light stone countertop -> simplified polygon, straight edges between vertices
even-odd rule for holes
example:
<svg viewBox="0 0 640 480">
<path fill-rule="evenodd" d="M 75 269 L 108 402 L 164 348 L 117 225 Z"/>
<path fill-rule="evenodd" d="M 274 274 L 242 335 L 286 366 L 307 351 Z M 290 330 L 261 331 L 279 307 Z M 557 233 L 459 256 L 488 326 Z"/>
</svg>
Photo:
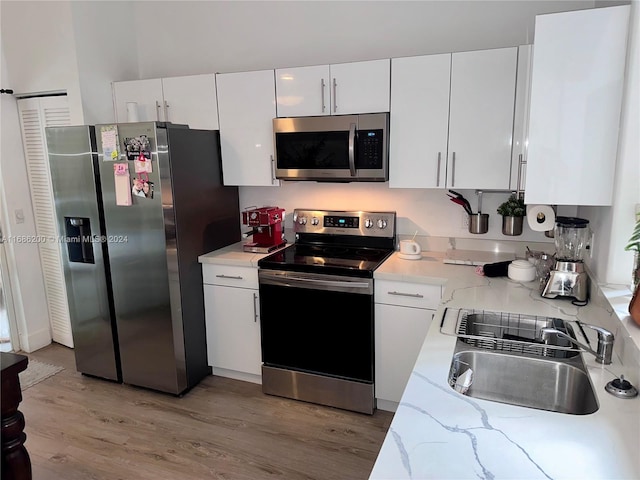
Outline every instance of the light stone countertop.
<svg viewBox="0 0 640 480">
<path fill-rule="evenodd" d="M 243 247 L 246 241 L 241 241 L 214 251 L 199 256 L 198 259 L 199 263 L 204 264 L 232 265 L 250 267 L 256 267 L 259 260 L 270 254 L 244 252 Z M 290 244 L 285 245 L 289 246 Z"/>
<path fill-rule="evenodd" d="M 413 371 L 370 476 L 371 480 L 493 478 L 497 479 L 562 478 L 587 479 L 640 479 L 640 456 L 638 450 L 640 435 L 640 397 L 619 400 L 604 391 L 607 382 L 622 374 L 636 386 L 640 386 L 640 367 L 635 325 L 621 321 L 616 310 L 608 300 L 606 289 L 592 286 L 591 302 L 585 307 L 574 306 L 569 299 L 544 299 L 538 293 L 537 282 L 517 283 L 505 277 L 491 278 L 476 274 L 473 266 L 441 264 L 442 253 L 425 252 L 421 261 L 401 260 L 395 252 L 374 274 L 374 278 L 445 285 L 442 302 L 434 317 Z M 555 317 L 603 326 L 616 334 L 613 363 L 606 366 L 596 363 L 592 354 L 583 354 L 599 404 L 598 412 L 588 415 L 570 415 L 488 401 L 458 394 L 448 385 L 447 378 L 457 338 L 440 330 L 446 308 L 471 308 Z M 585 329 L 592 345 L 596 345 L 596 333 L 590 329 Z M 455 325 L 445 324 L 441 329 L 452 334 Z"/>
</svg>

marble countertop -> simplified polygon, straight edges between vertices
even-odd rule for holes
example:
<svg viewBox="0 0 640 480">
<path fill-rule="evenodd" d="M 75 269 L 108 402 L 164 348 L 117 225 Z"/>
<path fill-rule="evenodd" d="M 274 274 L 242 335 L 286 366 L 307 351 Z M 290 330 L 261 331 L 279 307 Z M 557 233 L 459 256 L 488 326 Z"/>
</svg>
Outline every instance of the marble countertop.
<svg viewBox="0 0 640 480">
<path fill-rule="evenodd" d="M 505 277 L 491 278 L 476 274 L 473 266 L 442 264 L 441 254 L 426 252 L 421 260 L 401 260 L 394 254 L 375 273 L 374 278 L 445 285 L 442 302 L 437 311 L 371 474 L 370 480 L 390 480 L 432 478 L 445 479 L 488 478 L 518 479 L 541 478 L 609 479 L 640 478 L 640 456 L 637 449 L 640 436 L 640 397 L 619 400 L 604 391 L 607 382 L 622 374 L 636 386 L 640 386 L 640 361 L 632 325 L 623 323 L 607 297 L 606 288 L 592 287 L 592 298 L 587 306 L 577 307 L 568 299 L 544 299 L 538 294 L 537 282 L 517 283 Z M 583 354 L 599 405 L 598 411 L 589 415 L 570 415 L 488 401 L 459 394 L 448 385 L 447 378 L 456 341 L 453 325 L 441 325 L 446 308 L 470 308 L 556 317 L 571 321 L 578 320 L 610 329 L 616 336 L 613 363 L 605 366 L 596 363 L 592 354 Z M 586 328 L 592 346 L 596 344 L 595 332 Z"/>
<path fill-rule="evenodd" d="M 256 267 L 259 260 L 270 254 L 244 252 L 243 247 L 246 241 L 241 241 L 214 251 L 199 256 L 198 259 L 199 263 L 204 264 L 234 265 L 239 266 L 251 266 Z M 290 244 L 287 244 L 283 249 Z"/>
</svg>

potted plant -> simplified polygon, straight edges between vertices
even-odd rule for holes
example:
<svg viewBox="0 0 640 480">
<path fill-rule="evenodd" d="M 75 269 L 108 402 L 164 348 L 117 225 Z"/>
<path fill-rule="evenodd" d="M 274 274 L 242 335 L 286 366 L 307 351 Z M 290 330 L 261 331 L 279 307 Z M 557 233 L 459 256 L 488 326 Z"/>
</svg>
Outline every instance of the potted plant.
<svg viewBox="0 0 640 480">
<path fill-rule="evenodd" d="M 523 199 L 513 193 L 509 198 L 496 209 L 498 214 L 502 215 L 502 232 L 504 235 L 515 236 L 522 234 L 523 224 L 523 219 L 526 214 L 526 208 Z"/>
<path fill-rule="evenodd" d="M 634 251 L 634 260 L 632 274 L 632 279 L 633 283 L 632 290 L 636 291 L 635 290 L 640 282 L 640 212 L 636 216 L 636 223 L 631 237 L 628 243 L 625 248 L 626 251 Z"/>
</svg>

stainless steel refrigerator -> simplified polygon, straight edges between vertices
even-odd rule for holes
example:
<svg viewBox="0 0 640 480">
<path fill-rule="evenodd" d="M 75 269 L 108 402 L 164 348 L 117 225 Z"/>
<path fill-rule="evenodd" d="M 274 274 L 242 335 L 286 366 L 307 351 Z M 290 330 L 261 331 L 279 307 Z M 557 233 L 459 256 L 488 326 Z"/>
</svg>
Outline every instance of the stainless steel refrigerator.
<svg viewBox="0 0 640 480">
<path fill-rule="evenodd" d="M 207 362 L 202 275 L 198 256 L 240 240 L 238 187 L 223 186 L 218 131 L 191 130 L 187 126 L 151 122 L 126 124 L 46 128 L 46 134 L 60 245 L 71 319 L 77 370 L 85 374 L 179 395 L 191 388 L 211 372 Z"/>
</svg>

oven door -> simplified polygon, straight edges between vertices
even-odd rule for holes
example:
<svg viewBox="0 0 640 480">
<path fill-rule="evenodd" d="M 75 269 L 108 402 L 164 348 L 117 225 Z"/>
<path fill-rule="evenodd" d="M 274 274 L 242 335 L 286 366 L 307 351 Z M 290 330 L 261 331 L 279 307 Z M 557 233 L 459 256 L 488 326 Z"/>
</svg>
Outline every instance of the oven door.
<svg viewBox="0 0 640 480">
<path fill-rule="evenodd" d="M 285 271 L 259 270 L 260 306 L 262 349 L 262 359 L 265 366 L 372 384 L 374 379 L 374 326 L 373 279 Z"/>
</svg>

